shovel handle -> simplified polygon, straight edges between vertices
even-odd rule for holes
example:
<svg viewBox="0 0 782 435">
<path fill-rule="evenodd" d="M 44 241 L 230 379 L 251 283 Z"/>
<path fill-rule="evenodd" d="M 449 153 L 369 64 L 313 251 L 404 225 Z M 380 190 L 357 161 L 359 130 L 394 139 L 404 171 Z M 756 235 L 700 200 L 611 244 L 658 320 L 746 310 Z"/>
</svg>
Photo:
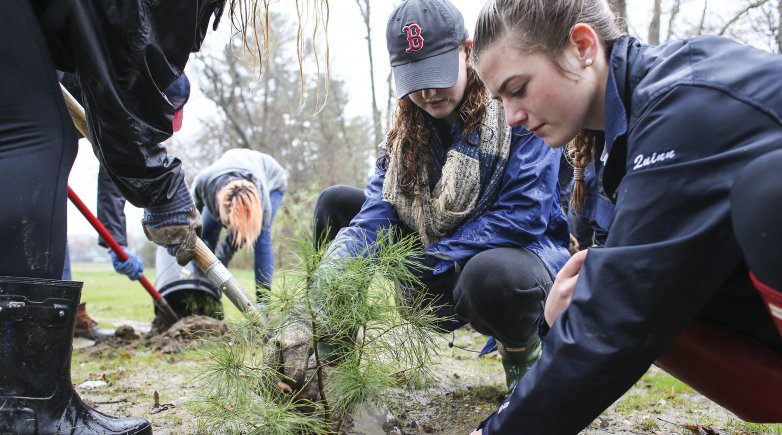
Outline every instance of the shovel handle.
<svg viewBox="0 0 782 435">
<path fill-rule="evenodd" d="M 89 132 L 88 130 L 85 110 L 66 88 L 61 83 L 60 86 L 65 102 L 66 106 L 69 111 L 75 127 L 82 135 L 84 137 L 90 140 Z"/>
<path fill-rule="evenodd" d="M 242 312 L 255 311 L 255 307 L 239 284 L 235 278 L 200 238 L 196 240 L 196 248 L 194 260 L 196 264 L 216 287 L 222 290 L 235 306 Z"/>
</svg>

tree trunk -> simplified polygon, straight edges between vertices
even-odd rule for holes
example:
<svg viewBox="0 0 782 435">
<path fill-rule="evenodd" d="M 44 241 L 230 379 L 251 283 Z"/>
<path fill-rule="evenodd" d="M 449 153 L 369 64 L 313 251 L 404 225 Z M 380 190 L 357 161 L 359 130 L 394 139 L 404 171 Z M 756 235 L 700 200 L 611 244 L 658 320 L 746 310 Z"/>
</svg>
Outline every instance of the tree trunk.
<svg viewBox="0 0 782 435">
<path fill-rule="evenodd" d="M 627 29 L 627 15 L 626 0 L 610 0 L 609 3 L 612 10 L 615 13 L 621 24 L 620 24 L 622 28 L 626 33 Z"/>
<path fill-rule="evenodd" d="M 372 97 L 372 105 L 373 125 L 375 144 L 379 144 L 383 136 L 383 131 L 377 102 L 375 86 L 374 69 L 371 32 L 371 25 L 370 21 L 371 15 L 370 4 L 370 0 L 355 0 L 360 10 L 364 21 L 369 61 L 371 95 Z"/>
<path fill-rule="evenodd" d="M 652 45 L 658 45 L 660 42 L 660 34 L 661 12 L 661 0 L 654 0 L 654 7 L 653 16 L 649 26 L 648 39 L 648 43 Z"/>
</svg>

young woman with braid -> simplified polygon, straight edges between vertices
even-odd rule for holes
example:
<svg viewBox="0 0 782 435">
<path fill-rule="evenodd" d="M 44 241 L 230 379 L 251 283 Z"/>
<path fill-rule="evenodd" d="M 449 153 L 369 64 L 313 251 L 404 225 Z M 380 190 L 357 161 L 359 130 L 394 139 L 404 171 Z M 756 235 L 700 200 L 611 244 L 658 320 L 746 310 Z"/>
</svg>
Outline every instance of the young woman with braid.
<svg viewBox="0 0 782 435">
<path fill-rule="evenodd" d="M 707 36 L 651 47 L 621 33 L 604 0 L 489 0 L 481 13 L 476 28 L 473 60 L 490 93 L 503 102 L 508 124 L 527 128 L 555 149 L 570 144 L 572 160 L 576 168 L 575 205 L 587 208 L 591 197 L 609 199 L 614 210 L 602 219 L 608 234 L 604 247 L 577 253 L 558 274 L 546 304 L 545 354 L 483 427 L 482 434 L 567 434 L 579 432 L 636 382 L 647 369 L 694 319 L 744 337 L 773 354 L 782 344 L 773 322 L 782 332 L 782 242 L 782 91 L 782 58 L 724 38 Z M 589 192 L 583 176 L 590 169 L 598 180 Z M 721 357 L 731 357 L 732 348 L 720 346 L 715 352 Z M 779 401 L 765 404 L 779 418 Z M 699 368 L 706 371 L 717 361 L 706 362 Z M 732 380 L 719 379 L 714 391 Z M 773 395 L 758 389 L 752 395 Z"/>
<path fill-rule="evenodd" d="M 510 389 L 542 352 L 535 325 L 554 276 L 568 258 L 568 227 L 559 203 L 557 180 L 561 151 L 551 149 L 523 128 L 510 128 L 505 121 L 501 104 L 488 98 L 486 90 L 470 65 L 469 56 L 471 45 L 461 14 L 448 0 L 409 0 L 399 5 L 388 20 L 387 43 L 399 98 L 394 125 L 389 131 L 374 173 L 364 191 L 346 186 L 335 186 L 322 191 L 315 208 L 316 238 L 329 232 L 331 255 L 341 256 L 355 255 L 373 244 L 379 231 L 395 226 L 418 236 L 425 249 L 422 270 L 415 271 L 424 287 L 407 291 L 425 292 L 430 299 L 447 306 L 447 314 L 456 314 L 459 322 L 445 327 L 451 329 L 468 322 L 478 331 L 496 338 Z"/>
<path fill-rule="evenodd" d="M 254 252 L 254 265 L 257 301 L 262 302 L 271 286 L 274 269 L 274 256 L 271 238 L 271 226 L 286 190 L 288 173 L 272 156 L 258 151 L 246 149 L 230 149 L 211 165 L 199 172 L 193 183 L 193 196 L 196 207 L 201 214 L 203 223 L 202 237 L 207 246 L 214 251 L 223 264 L 227 266 L 238 249 L 246 245 L 252 245 Z M 217 244 L 222 227 L 228 229 L 225 237 Z"/>
</svg>

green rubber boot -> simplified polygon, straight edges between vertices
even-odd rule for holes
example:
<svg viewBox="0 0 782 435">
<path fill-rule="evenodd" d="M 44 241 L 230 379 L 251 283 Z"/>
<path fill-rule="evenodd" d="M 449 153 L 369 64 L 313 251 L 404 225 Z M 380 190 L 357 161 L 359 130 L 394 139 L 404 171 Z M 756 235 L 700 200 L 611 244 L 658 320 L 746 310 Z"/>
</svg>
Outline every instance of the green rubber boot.
<svg viewBox="0 0 782 435">
<path fill-rule="evenodd" d="M 498 351 L 501 357 L 506 377 L 506 384 L 508 388 L 508 393 L 512 392 L 519 381 L 533 364 L 541 358 L 542 354 L 542 343 L 537 335 L 531 339 L 522 347 L 507 347 L 498 341 L 497 343 Z"/>
</svg>

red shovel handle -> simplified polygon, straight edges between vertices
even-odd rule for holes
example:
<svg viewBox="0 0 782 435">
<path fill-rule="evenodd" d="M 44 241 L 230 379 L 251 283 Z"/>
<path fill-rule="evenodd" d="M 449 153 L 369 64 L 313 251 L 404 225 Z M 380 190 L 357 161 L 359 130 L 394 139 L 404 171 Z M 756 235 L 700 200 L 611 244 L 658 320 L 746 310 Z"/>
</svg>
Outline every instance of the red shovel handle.
<svg viewBox="0 0 782 435">
<path fill-rule="evenodd" d="M 121 261 L 127 261 L 128 256 L 105 227 L 93 214 L 75 193 L 69 185 L 68 187 L 68 197 L 95 229 Z M 139 281 L 153 298 L 156 302 L 162 298 L 159 293 L 143 274 Z"/>
</svg>

